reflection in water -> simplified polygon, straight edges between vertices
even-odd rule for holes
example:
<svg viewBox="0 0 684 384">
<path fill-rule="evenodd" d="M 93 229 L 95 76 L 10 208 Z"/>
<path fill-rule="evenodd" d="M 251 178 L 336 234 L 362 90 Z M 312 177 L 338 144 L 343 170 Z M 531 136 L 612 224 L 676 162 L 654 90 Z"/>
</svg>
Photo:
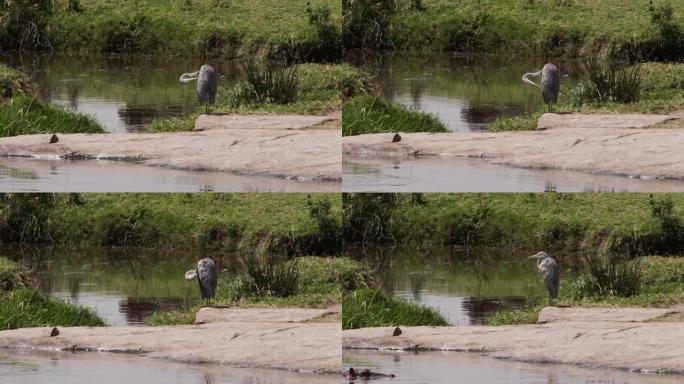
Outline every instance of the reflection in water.
<svg viewBox="0 0 684 384">
<path fill-rule="evenodd" d="M 107 131 L 116 133 L 137 132 L 156 118 L 176 117 L 192 110 L 198 105 L 194 86 L 190 84 L 181 84 L 178 80 L 179 74 L 191 71 L 203 64 L 201 59 L 168 58 L 156 56 L 138 57 L 133 56 L 121 57 L 112 57 L 105 55 L 71 56 L 47 55 L 22 55 L 15 53 L 6 53 L 0 56 L 0 62 L 16 67 L 29 74 L 38 87 L 40 96 L 48 102 L 66 107 L 95 117 Z M 217 62 L 212 63 L 218 74 L 220 86 L 228 87 L 236 81 L 236 67 L 233 63 Z"/>
<path fill-rule="evenodd" d="M 343 162 L 343 192 L 543 192 L 680 192 L 684 187 L 684 181 L 676 180 L 648 180 L 575 171 L 544 169 L 528 169 L 496 165 L 480 159 L 423 157 L 419 158 L 396 158 L 366 157 L 345 155 Z"/>
<path fill-rule="evenodd" d="M 339 383 L 339 377 L 335 375 L 320 375 L 291 372 L 280 370 L 233 368 L 219 365 L 201 364 L 184 364 L 134 355 L 90 352 L 84 353 L 61 352 L 0 351 L 0 383 L 32 383 L 51 384 L 55 383 L 88 384 L 96 382 L 100 384 L 150 384 L 154 383 L 175 384 L 326 384 Z"/>
<path fill-rule="evenodd" d="M 116 249 L 104 248 L 70 249 L 4 247 L 0 250 L 3 255 L 22 262 L 39 276 L 40 289 L 62 300 L 93 308 L 110 325 L 140 325 L 152 314 L 157 311 L 172 311 L 191 304 L 200 298 L 196 283 L 184 281 L 183 274 L 205 255 L 195 252 L 175 252 L 172 259 L 165 252 L 146 249 Z M 229 255 L 211 255 L 222 267 L 219 278 L 228 278 L 238 272 L 236 263 Z"/>
<path fill-rule="evenodd" d="M 534 253 L 532 250 L 472 249 L 441 247 L 422 248 L 400 247 L 375 248 L 359 247 L 350 244 L 346 246 L 346 253 L 355 259 L 364 260 L 373 265 L 377 271 L 375 278 L 383 287 L 399 297 L 435 308 L 445 317 L 450 324 L 464 326 L 485 324 L 488 318 L 500 311 L 524 308 L 533 305 L 546 297 L 546 292 L 534 266 L 530 265 L 526 257 Z M 554 255 L 564 267 L 565 277 L 572 273 L 567 270 L 575 263 L 572 255 Z"/>
<path fill-rule="evenodd" d="M 439 352 L 412 353 L 404 352 L 378 352 L 345 350 L 343 354 L 343 367 L 367 368 L 377 372 L 396 375 L 395 379 L 373 381 L 380 383 L 409 384 L 452 384 L 456 383 L 501 384 L 509 383 L 522 384 L 597 384 L 671 384 L 683 382 L 682 376 L 674 375 L 651 375 L 625 372 L 618 370 L 580 368 L 568 365 L 522 363 L 490 358 L 473 353 Z"/>
<path fill-rule="evenodd" d="M 352 52 L 347 55 L 349 61 L 374 75 L 382 90 L 383 96 L 414 109 L 436 114 L 449 129 L 462 132 L 488 129 L 486 125 L 501 117 L 516 116 L 526 112 L 534 112 L 543 102 L 541 94 L 537 88 L 523 85 L 521 78 L 522 74 L 540 68 L 546 62 L 542 59 L 504 59 L 493 56 L 473 57 L 456 57 L 446 53 L 423 54 L 393 53 Z M 575 82 L 581 72 L 577 62 L 559 62 L 562 74 L 569 75 L 562 80 L 565 88 Z"/>
</svg>

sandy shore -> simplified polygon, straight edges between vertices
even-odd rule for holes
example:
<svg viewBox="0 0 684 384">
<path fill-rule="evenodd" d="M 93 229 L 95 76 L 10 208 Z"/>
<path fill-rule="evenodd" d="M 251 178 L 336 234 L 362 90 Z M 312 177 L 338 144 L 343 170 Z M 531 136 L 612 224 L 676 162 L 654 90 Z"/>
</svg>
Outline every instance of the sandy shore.
<svg viewBox="0 0 684 384">
<path fill-rule="evenodd" d="M 59 327 L 59 336 L 50 337 L 51 328 L 28 328 L 0 332 L 0 348 L 24 348 L 40 350 L 68 350 L 135 353 L 151 357 L 168 359 L 179 362 L 224 364 L 239 367 L 283 369 L 302 372 L 339 373 L 341 369 L 341 329 L 339 321 L 329 321 L 330 315 L 339 316 L 338 309 L 323 310 L 311 309 L 212 309 L 204 308 L 198 314 L 197 319 L 200 323 L 194 325 L 153 327 L 145 326 L 101 327 Z"/>
<path fill-rule="evenodd" d="M 343 348 L 384 349 L 408 350 L 412 349 L 472 352 L 484 353 L 494 357 L 534 363 L 546 362 L 570 364 L 588 367 L 616 368 L 646 372 L 684 373 L 684 324 L 679 321 L 653 321 L 678 310 L 636 308 L 632 309 L 602 308 L 545 308 L 540 316 L 545 323 L 516 326 L 428 327 L 401 327 L 403 332 L 400 336 L 392 337 L 394 328 L 367 328 L 342 331 Z"/>
<path fill-rule="evenodd" d="M 484 132 L 462 133 L 413 133 L 401 134 L 402 140 L 392 144 L 393 134 L 374 134 L 343 137 L 343 154 L 381 157 L 406 156 L 475 157 L 498 164 L 527 168 L 572 170 L 646 178 L 684 179 L 684 128 L 684 115 L 684 111 L 671 115 L 546 114 L 540 119 L 538 130 L 534 131 L 491 133 Z"/>
<path fill-rule="evenodd" d="M 302 180 L 318 180 L 341 181 L 341 138 L 339 113 L 328 116 L 285 116 L 203 115 L 197 120 L 195 132 L 140 134 L 59 134 L 57 143 L 50 143 L 51 135 L 30 135 L 0 138 L 0 156 L 17 156 L 47 158 L 68 158 L 101 159 L 133 161 L 145 165 L 186 170 L 219 171 L 241 174 L 274 176 Z"/>
</svg>

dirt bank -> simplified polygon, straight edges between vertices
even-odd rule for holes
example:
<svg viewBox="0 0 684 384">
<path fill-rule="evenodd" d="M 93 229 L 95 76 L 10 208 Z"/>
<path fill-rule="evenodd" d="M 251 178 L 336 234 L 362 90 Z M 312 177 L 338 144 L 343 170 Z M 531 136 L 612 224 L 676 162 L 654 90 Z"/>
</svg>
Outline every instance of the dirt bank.
<svg viewBox="0 0 684 384">
<path fill-rule="evenodd" d="M 277 176 L 301 180 L 326 180 L 339 182 L 341 178 L 340 129 L 329 129 L 340 124 L 338 116 L 257 116 L 217 115 L 213 116 L 201 116 L 196 123 L 196 132 L 141 134 L 60 134 L 56 143 L 50 143 L 52 135 L 26 135 L 0 139 L 0 156 L 19 156 L 45 158 L 107 159 L 133 161 L 145 165 L 187 170 L 220 171 L 242 174 Z"/>
<path fill-rule="evenodd" d="M 414 156 L 477 157 L 498 164 L 527 168 L 573 170 L 647 178 L 684 178 L 684 128 L 684 116 L 684 111 L 671 115 L 626 115 L 546 114 L 539 120 L 539 129 L 535 131 L 490 133 L 484 132 L 462 133 L 423 133 L 401 134 L 402 140 L 392 144 L 393 134 L 378 134 L 343 137 L 343 154 L 371 156 Z"/>
<path fill-rule="evenodd" d="M 269 368 L 322 373 L 338 373 L 341 369 L 340 322 L 316 321 L 329 314 L 330 310 L 292 309 L 229 309 L 200 310 L 197 318 L 204 323 L 188 326 L 138 327 L 134 326 L 89 328 L 85 327 L 59 327 L 59 336 L 50 337 L 51 328 L 28 328 L 0 332 L 0 347 L 11 348 L 25 348 L 43 350 L 70 350 L 135 353 L 151 357 L 168 359 L 180 362 L 225 364 L 238 367 Z"/>
<path fill-rule="evenodd" d="M 561 363 L 592 367 L 614 368 L 652 372 L 684 373 L 684 347 L 681 342 L 684 335 L 684 325 L 680 322 L 651 321 L 676 310 L 576 308 L 567 309 L 547 308 L 541 316 L 547 322 L 542 324 L 515 326 L 431 327 L 402 327 L 402 334 L 396 337 L 392 336 L 394 328 L 367 328 L 343 331 L 342 340 L 343 348 L 390 349 L 404 350 L 409 349 L 438 350 L 484 353 L 494 357 L 510 359 L 526 362 L 542 362 Z"/>
</svg>

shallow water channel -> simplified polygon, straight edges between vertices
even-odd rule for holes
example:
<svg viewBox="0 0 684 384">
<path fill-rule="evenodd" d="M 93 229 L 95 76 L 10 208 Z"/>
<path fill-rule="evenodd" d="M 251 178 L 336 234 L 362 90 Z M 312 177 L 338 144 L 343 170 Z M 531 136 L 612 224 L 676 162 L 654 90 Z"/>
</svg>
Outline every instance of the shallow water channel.
<svg viewBox="0 0 684 384">
<path fill-rule="evenodd" d="M 204 62 L 201 58 L 191 59 L 157 56 L 144 56 L 111 57 L 106 55 L 71 56 L 55 55 L 22 55 L 13 53 L 0 55 L 0 61 L 28 73 L 38 86 L 39 94 L 45 101 L 92 116 L 108 131 L 114 133 L 138 132 L 156 118 L 168 118 L 178 116 L 193 110 L 198 104 L 194 83 L 183 84 L 178 81 L 181 73 L 197 71 Z M 221 86 L 228 87 L 236 81 L 236 63 L 207 59 L 216 70 Z"/>
<path fill-rule="evenodd" d="M 0 383 L 19 383 L 28 384 L 33 383 L 50 384 L 55 383 L 90 384 L 96 382 L 100 384 L 148 384 L 152 383 L 179 384 L 298 384 L 339 383 L 339 377 L 335 375 L 321 375 L 290 372 L 279 370 L 236 368 L 206 364 L 185 364 L 127 354 L 100 353 L 92 352 L 77 353 L 71 352 L 40 352 L 32 351 L 0 350 Z"/>
<path fill-rule="evenodd" d="M 381 285 L 395 295 L 417 303 L 436 308 L 451 325 L 466 326 L 483 324 L 498 311 L 522 308 L 546 300 L 546 290 L 540 277 L 537 272 L 535 262 L 526 258 L 538 250 L 500 249 L 496 248 L 467 250 L 459 247 L 432 247 L 420 249 L 409 247 L 364 249 L 356 246 L 349 246 L 346 252 L 354 258 L 364 260 L 374 266 L 375 274 Z M 562 267 L 561 279 L 573 275 L 570 265 L 574 256 L 552 254 Z"/>
<path fill-rule="evenodd" d="M 196 267 L 197 261 L 205 256 L 198 253 L 175 251 L 171 255 L 161 251 L 146 249 L 101 248 L 71 249 L 40 248 L 13 248 L 2 249 L 2 255 L 21 262 L 39 275 L 40 289 L 65 301 L 92 308 L 111 326 L 134 325 L 142 324 L 154 311 L 171 311 L 200 300 L 200 295 L 197 282 L 184 280 L 184 272 Z M 219 278 L 226 278 L 236 273 L 234 262 L 228 262 L 230 258 L 224 255 L 210 255 L 219 265 Z"/>
<path fill-rule="evenodd" d="M 684 181 L 676 180 L 643 180 L 638 178 L 574 171 L 547 169 L 529 169 L 498 165 L 479 159 L 426 157 L 416 158 L 390 158 L 351 156 L 345 154 L 343 162 L 343 192 L 350 192 L 540 192 L 681 192 L 684 188 Z"/>
<path fill-rule="evenodd" d="M 543 58 L 501 58 L 494 56 L 466 57 L 456 57 L 448 53 L 415 54 L 405 53 L 394 53 L 384 54 L 357 51 L 349 54 L 347 60 L 372 74 L 386 98 L 405 105 L 411 109 L 435 114 L 451 131 L 462 132 L 486 130 L 488 124 L 500 117 L 516 116 L 523 113 L 536 111 L 543 102 L 539 88 L 524 85 L 521 80 L 523 73 L 538 71 L 546 62 Z M 576 82 L 582 69 L 578 62 L 556 62 L 564 78 L 562 92 L 570 85 Z"/>
<path fill-rule="evenodd" d="M 373 380 L 378 383 L 413 384 L 447 384 L 458 383 L 501 384 L 505 383 L 526 384 L 667 384 L 682 383 L 683 377 L 679 375 L 659 375 L 634 373 L 617 370 L 581 368 L 569 365 L 523 363 L 496 359 L 473 353 L 445 352 L 423 352 L 419 353 L 362 351 L 346 350 L 343 353 L 343 365 L 346 369 L 351 366 L 362 369 L 368 368 L 372 371 L 395 375 L 396 378 Z"/>
</svg>

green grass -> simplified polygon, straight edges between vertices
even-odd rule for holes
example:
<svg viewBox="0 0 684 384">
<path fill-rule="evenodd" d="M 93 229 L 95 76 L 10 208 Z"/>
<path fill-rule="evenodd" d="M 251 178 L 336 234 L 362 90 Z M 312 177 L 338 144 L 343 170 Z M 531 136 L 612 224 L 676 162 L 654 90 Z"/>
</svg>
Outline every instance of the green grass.
<svg viewBox="0 0 684 384">
<path fill-rule="evenodd" d="M 258 114 L 287 114 L 324 115 L 341 109 L 344 97 L 367 92 L 371 88 L 369 76 L 355 67 L 348 64 L 318 64 L 308 63 L 295 65 L 299 75 L 299 90 L 297 98 L 293 102 L 282 104 L 266 102 L 256 103 L 245 103 L 235 106 L 230 97 L 233 89 L 219 88 L 217 102 L 212 108 L 212 113 Z M 199 107 L 192 113 L 181 117 L 169 119 L 157 119 L 145 129 L 150 132 L 163 132 L 186 131 L 194 129 L 195 121 L 203 111 L 203 107 Z M 235 87 L 244 86 L 242 82 Z"/>
<path fill-rule="evenodd" d="M 399 4 L 399 9 L 388 17 L 372 19 L 380 23 L 365 22 L 367 27 L 380 25 L 385 33 L 376 45 L 387 48 L 405 50 L 454 50 L 468 52 L 504 53 L 510 55 L 545 56 L 569 56 L 586 55 L 596 57 L 598 53 L 603 52 L 619 55 L 623 53 L 641 53 L 665 40 L 657 24 L 653 23 L 647 1 L 599 0 L 583 1 L 531 0 L 423 0 L 424 10 L 418 10 L 411 7 L 411 1 L 386 1 L 373 3 L 382 3 Z M 684 26 L 684 3 L 679 1 L 655 0 L 655 5 L 670 4 L 674 10 L 674 24 Z M 354 38 L 344 36 L 348 46 L 357 48 L 361 47 L 361 36 Z"/>
<path fill-rule="evenodd" d="M 231 281 L 220 281 L 215 299 L 211 301 L 211 305 L 219 305 L 249 308 L 254 307 L 271 307 L 326 308 L 341 301 L 343 291 L 367 285 L 368 281 L 366 266 L 348 258 L 341 258 L 306 256 L 294 259 L 298 266 L 299 281 L 298 288 L 289 296 L 254 295 L 236 295 L 234 282 L 248 278 L 244 273 Z M 202 307 L 198 305 L 172 312 L 158 312 L 152 315 L 146 322 L 151 325 L 164 325 L 189 324 L 193 322 L 197 311 Z"/>
<path fill-rule="evenodd" d="M 173 248 L 240 250 L 252 250 L 257 246 L 282 254 L 335 254 L 340 252 L 338 241 L 325 231 L 339 232 L 341 205 L 339 196 L 324 194 L 255 193 L 241 194 L 127 194 L 12 194 L 0 196 L 0 220 L 7 224 L 0 229 L 0 238 L 3 242 L 48 243 L 61 245 L 134 246 Z M 331 211 L 324 217 L 318 218 L 311 215 L 309 201 L 330 201 Z"/>
<path fill-rule="evenodd" d="M 292 59 L 329 58 L 330 40 L 330 28 L 320 28 L 309 20 L 307 0 L 282 1 L 276 0 L 235 1 L 229 0 L 80 0 L 80 12 L 68 10 L 68 0 L 57 0 L 55 9 L 46 16 L 35 16 L 34 23 L 40 31 L 28 30 L 26 35 L 40 35 L 40 38 L 23 40 L 23 49 L 39 48 L 71 52 L 82 51 L 96 51 L 110 53 L 133 53 L 231 57 L 262 52 L 275 58 Z M 311 2 L 314 7 L 327 6 L 330 10 L 330 20 L 317 20 L 327 26 L 339 26 L 341 17 L 341 2 L 332 0 L 317 0 Z M 0 27 L 0 44 L 6 48 L 17 48 L 20 42 L 3 35 Z M 339 27 L 331 34 L 339 35 Z M 18 26 L 25 28 L 26 23 Z"/>
<path fill-rule="evenodd" d="M 343 300 L 342 329 L 352 329 L 366 327 L 399 326 L 443 326 L 448 324 L 442 315 L 436 310 L 432 308 L 418 305 L 401 298 L 395 297 L 381 289 L 363 288 L 345 295 Z"/>
<path fill-rule="evenodd" d="M 34 284 L 28 270 L 22 265 L 3 257 L 0 257 L 0 295 L 18 288 L 28 288 L 33 286 Z"/>
<path fill-rule="evenodd" d="M 655 113 L 662 114 L 684 109 L 684 68 L 684 64 L 666 63 L 644 63 L 639 65 L 641 81 L 638 100 L 631 102 L 601 101 L 586 93 L 592 93 L 593 83 L 586 81 L 582 82 L 572 89 L 562 88 L 559 101 L 559 105 L 554 107 L 554 112 L 583 113 Z M 498 132 L 503 131 L 535 130 L 542 111 L 546 111 L 546 106 L 542 106 L 540 111 L 535 113 L 516 117 L 498 119 L 488 127 L 490 131 Z"/>
<path fill-rule="evenodd" d="M 0 103 L 4 100 L 9 99 L 16 95 L 23 94 L 30 90 L 31 85 L 27 75 L 3 64 L 0 64 Z"/>
<path fill-rule="evenodd" d="M 92 309 L 76 306 L 45 295 L 35 290 L 22 288 L 0 296 L 0 330 L 33 327 L 58 326 L 104 326 L 104 322 Z"/>
<path fill-rule="evenodd" d="M 647 256 L 639 258 L 642 271 L 641 287 L 638 293 L 629 296 L 605 294 L 600 294 L 579 298 L 574 298 L 573 285 L 585 277 L 580 276 L 570 281 L 564 280 L 561 276 L 561 286 L 559 298 L 552 303 L 556 305 L 588 307 L 661 307 L 666 308 L 676 304 L 684 302 L 684 258 L 676 257 Z M 513 311 L 501 311 L 488 320 L 488 324 L 495 325 L 529 324 L 537 321 L 538 314 L 544 305 L 537 305 L 531 308 Z"/>
<path fill-rule="evenodd" d="M 361 95 L 353 98 L 343 105 L 343 136 L 377 133 L 445 132 L 449 131 L 435 115 L 410 110 L 402 105 L 386 101 L 379 97 L 371 95 Z"/>
</svg>

